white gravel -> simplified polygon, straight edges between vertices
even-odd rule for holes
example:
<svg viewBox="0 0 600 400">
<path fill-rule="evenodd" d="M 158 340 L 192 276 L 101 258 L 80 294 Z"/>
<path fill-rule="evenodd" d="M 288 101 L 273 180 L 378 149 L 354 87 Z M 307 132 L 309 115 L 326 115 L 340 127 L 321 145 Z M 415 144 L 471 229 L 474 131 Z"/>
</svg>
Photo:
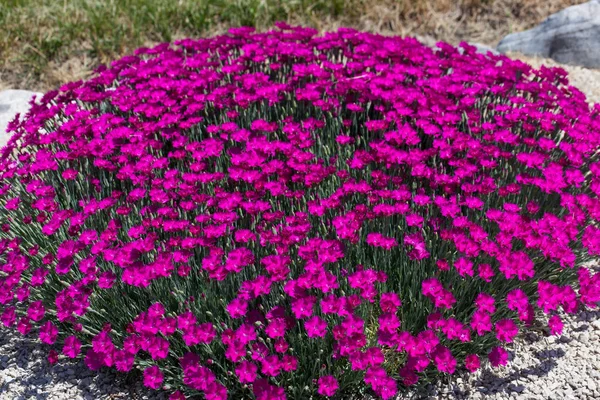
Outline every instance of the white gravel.
<svg viewBox="0 0 600 400">
<path fill-rule="evenodd" d="M 33 334 L 23 337 L 15 330 L 3 328 L 0 331 L 0 400 L 98 400 L 103 399 L 118 400 L 167 399 L 167 396 L 145 389 L 140 380 L 129 379 L 123 374 L 117 374 L 114 370 L 90 371 L 82 361 L 61 361 L 52 367 L 46 359 L 48 351 L 47 346 L 40 343 Z"/>
<path fill-rule="evenodd" d="M 409 396 L 402 396 L 398 398 L 427 399 L 502 400 L 507 399 L 552 400 L 560 399 L 569 400 L 585 400 L 600 399 L 600 310 L 586 310 L 573 315 L 561 314 L 564 324 L 563 334 L 559 336 L 548 336 L 541 332 L 529 332 L 507 348 L 509 352 L 509 365 L 495 369 L 482 359 L 483 368 L 474 374 L 458 374 L 447 380 L 439 382 Z"/>
</svg>

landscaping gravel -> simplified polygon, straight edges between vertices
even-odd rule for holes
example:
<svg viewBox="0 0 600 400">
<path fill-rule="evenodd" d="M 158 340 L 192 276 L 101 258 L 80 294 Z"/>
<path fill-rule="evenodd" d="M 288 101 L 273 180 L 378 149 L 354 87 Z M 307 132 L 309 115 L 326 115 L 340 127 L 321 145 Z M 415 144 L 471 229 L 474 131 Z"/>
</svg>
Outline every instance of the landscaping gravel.
<svg viewBox="0 0 600 400">
<path fill-rule="evenodd" d="M 430 385 L 425 389 L 413 393 L 412 399 L 461 399 L 470 400 L 489 399 L 494 400 L 507 399 L 552 400 L 560 399 L 569 400 L 585 400 L 600 399 L 600 310 L 587 310 L 571 315 L 561 314 L 564 324 L 563 334 L 559 336 L 549 336 L 544 332 L 529 332 L 507 348 L 509 352 L 509 365 L 495 369 L 486 363 L 481 370 L 473 374 L 459 374 L 446 381 L 441 381 L 436 385 Z M 592 267 L 595 272 L 599 272 L 600 268 Z"/>
<path fill-rule="evenodd" d="M 62 361 L 52 367 L 46 359 L 48 351 L 47 345 L 42 345 L 33 332 L 24 338 L 15 330 L 3 328 L 0 331 L 0 400 L 134 400 L 166 400 L 168 396 L 146 390 L 143 386 L 140 379 L 132 379 L 111 370 L 99 371 L 92 371 L 87 368 L 82 360 L 66 362 Z"/>
</svg>

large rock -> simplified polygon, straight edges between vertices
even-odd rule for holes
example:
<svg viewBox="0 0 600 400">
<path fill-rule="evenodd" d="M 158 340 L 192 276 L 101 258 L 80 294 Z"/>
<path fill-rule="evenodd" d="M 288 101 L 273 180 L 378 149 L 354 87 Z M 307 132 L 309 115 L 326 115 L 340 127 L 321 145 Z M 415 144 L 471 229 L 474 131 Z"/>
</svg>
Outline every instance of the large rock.
<svg viewBox="0 0 600 400">
<path fill-rule="evenodd" d="M 535 28 L 522 32 L 510 34 L 503 38 L 496 49 L 503 53 L 511 51 L 553 59 L 559 63 L 584 66 L 589 68 L 600 67 L 600 0 L 593 0 L 580 5 L 569 7 L 551 16 Z"/>
<path fill-rule="evenodd" d="M 22 117 L 29 109 L 29 102 L 34 94 L 40 96 L 42 95 L 39 93 L 23 90 L 8 90 L 4 91 L 0 91 L 0 148 L 5 146 L 10 136 L 6 131 L 8 123 L 15 117 L 15 114 L 20 113 Z"/>
</svg>

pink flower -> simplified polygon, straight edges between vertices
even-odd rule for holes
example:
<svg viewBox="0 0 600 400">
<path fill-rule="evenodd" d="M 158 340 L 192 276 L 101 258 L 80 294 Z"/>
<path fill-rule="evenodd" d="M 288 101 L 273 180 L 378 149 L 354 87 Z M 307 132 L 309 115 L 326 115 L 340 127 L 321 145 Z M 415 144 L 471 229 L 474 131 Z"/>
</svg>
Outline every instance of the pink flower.
<svg viewBox="0 0 600 400">
<path fill-rule="evenodd" d="M 454 266 L 461 277 L 463 277 L 466 275 L 472 277 L 474 274 L 473 266 L 473 262 L 467 258 L 463 257 L 454 262 Z"/>
<path fill-rule="evenodd" d="M 237 298 L 228 303 L 227 310 L 231 317 L 235 319 L 243 317 L 247 313 L 248 309 L 248 301 L 238 298 Z"/>
<path fill-rule="evenodd" d="M 63 354 L 71 358 L 75 358 L 79 355 L 81 347 L 81 343 L 77 337 L 72 335 L 73 336 L 66 337 L 64 341 Z"/>
<path fill-rule="evenodd" d="M 269 322 L 265 329 L 265 333 L 271 338 L 273 339 L 284 336 L 286 332 L 287 326 L 286 322 L 284 318 L 276 318 Z"/>
<path fill-rule="evenodd" d="M 161 387 L 163 380 L 163 374 L 158 366 L 154 366 L 148 367 L 144 370 L 143 374 L 144 380 L 144 385 L 149 388 L 154 389 L 158 389 Z"/>
<path fill-rule="evenodd" d="M 240 326 L 235 332 L 235 339 L 241 343 L 245 345 L 257 339 L 256 331 L 254 325 L 246 323 Z"/>
<path fill-rule="evenodd" d="M 451 309 L 456 302 L 456 300 L 450 291 L 446 290 L 441 283 L 437 278 L 431 278 L 423 280 L 422 285 L 422 293 L 431 300 L 433 301 L 435 306 L 440 308 L 444 308 Z"/>
<path fill-rule="evenodd" d="M 50 364 L 53 365 L 57 363 L 58 361 L 58 354 L 56 350 L 50 350 L 47 358 Z"/>
<path fill-rule="evenodd" d="M 6 210 L 12 211 L 17 210 L 20 202 L 20 198 L 16 197 L 18 198 L 13 198 L 6 201 L 5 206 L 4 206 Z"/>
<path fill-rule="evenodd" d="M 298 365 L 298 361 L 296 357 L 295 357 L 291 355 L 287 354 L 282 357 L 280 364 L 280 365 L 283 370 L 287 372 L 289 372 L 297 370 Z"/>
<path fill-rule="evenodd" d="M 31 329 L 31 325 L 29 321 L 30 321 L 28 317 L 24 317 L 20 318 L 17 324 L 17 329 L 22 335 L 26 335 L 29 333 Z"/>
<path fill-rule="evenodd" d="M 186 398 L 184 394 L 178 390 L 174 392 L 169 396 L 169 400 L 186 400 Z"/>
<path fill-rule="evenodd" d="M 381 293 L 380 301 L 379 304 L 381 309 L 384 313 L 389 312 L 393 312 L 397 310 L 397 308 L 401 306 L 401 301 L 397 293 L 391 292 Z"/>
<path fill-rule="evenodd" d="M 251 383 L 255 381 L 257 376 L 258 367 L 253 363 L 249 361 L 242 361 L 236 368 L 236 374 L 238 378 L 241 383 Z"/>
<path fill-rule="evenodd" d="M 209 384 L 204 393 L 206 400 L 227 400 L 227 390 L 225 386 L 217 382 L 213 382 Z"/>
<path fill-rule="evenodd" d="M 65 169 L 62 174 L 63 178 L 66 180 L 73 180 L 77 177 L 78 173 L 79 172 L 73 169 Z"/>
<path fill-rule="evenodd" d="M 550 333 L 553 335 L 561 335 L 563 330 L 563 323 L 561 319 L 558 315 L 553 315 L 555 316 L 550 317 L 548 321 L 548 325 L 550 329 Z"/>
<path fill-rule="evenodd" d="M 85 359 L 84 358 L 85 363 L 90 370 L 97 370 L 104 366 L 105 366 L 104 358 L 101 354 L 96 352 L 92 349 L 89 349 L 86 354 Z"/>
<path fill-rule="evenodd" d="M 455 370 L 457 362 L 449 349 L 439 344 L 435 349 L 432 354 L 433 359 L 437 367 L 440 372 L 445 372 L 449 374 L 453 374 Z"/>
<path fill-rule="evenodd" d="M 399 328 L 401 324 L 396 314 L 394 313 L 385 313 L 380 315 L 378 320 L 379 322 L 379 326 L 378 331 L 383 332 L 391 334 L 395 333 L 398 328 Z"/>
<path fill-rule="evenodd" d="M 465 366 L 468 371 L 472 373 L 474 372 L 480 368 L 480 361 L 479 357 L 475 354 L 470 354 L 465 357 Z"/>
<path fill-rule="evenodd" d="M 125 350 L 116 350 L 114 353 L 114 361 L 115 367 L 118 371 L 123 372 L 129 372 L 133 367 L 135 359 L 135 354 L 129 351 Z"/>
<path fill-rule="evenodd" d="M 379 233 L 369 233 L 366 239 L 366 243 L 371 246 L 376 247 L 382 248 L 386 250 L 390 250 L 398 245 L 396 239 L 392 237 L 387 237 Z"/>
<path fill-rule="evenodd" d="M 447 260 L 443 259 L 439 259 L 441 260 L 437 260 L 436 263 L 437 266 L 440 271 L 446 271 L 450 270 L 450 266 Z"/>
<path fill-rule="evenodd" d="M 285 340 L 285 339 L 281 337 L 275 342 L 274 347 L 276 352 L 280 353 L 284 353 L 289 349 L 289 345 Z"/>
<path fill-rule="evenodd" d="M 324 396 L 330 397 L 334 395 L 339 388 L 339 385 L 336 379 L 330 375 L 326 375 L 328 376 L 323 376 L 319 378 L 318 383 L 318 393 Z"/>
<path fill-rule="evenodd" d="M 99 275 L 98 282 L 98 286 L 102 289 L 109 289 L 113 286 L 115 282 L 117 277 L 116 276 L 112 271 L 106 271 Z"/>
<path fill-rule="evenodd" d="M 482 292 L 483 293 L 479 293 L 475 301 L 478 310 L 491 314 L 494 314 L 495 310 L 496 310 L 495 305 L 495 300 L 492 296 Z"/>
<path fill-rule="evenodd" d="M 519 331 L 518 327 L 513 320 L 509 319 L 503 319 L 498 321 L 495 325 L 496 331 L 496 335 L 499 340 L 510 344 L 517 335 Z"/>
<path fill-rule="evenodd" d="M 40 329 L 40 334 L 39 334 L 41 342 L 48 344 L 52 344 L 55 342 L 58 335 L 58 328 L 50 321 L 46 321 L 46 322 Z"/>
<path fill-rule="evenodd" d="M 314 316 L 309 319 L 305 321 L 305 328 L 307 332 L 308 337 L 312 338 L 319 337 L 324 337 L 327 331 L 327 325 L 326 321 L 321 318 L 317 316 Z"/>
<path fill-rule="evenodd" d="M 275 377 L 279 375 L 281 371 L 281 367 L 279 357 L 276 355 L 272 355 L 265 357 L 262 361 L 262 366 L 261 370 L 264 375 L 268 376 Z"/>
<path fill-rule="evenodd" d="M 268 383 L 267 379 L 259 379 L 252 385 L 252 390 L 257 400 L 286 400 L 286 397 L 284 388 L 274 386 Z"/>
<path fill-rule="evenodd" d="M 30 304 L 27 311 L 27 314 L 30 319 L 37 322 L 42 320 L 45 314 L 45 308 L 42 302 L 43 301 L 35 301 Z"/>
<path fill-rule="evenodd" d="M 496 347 L 493 347 L 488 356 L 489 360 L 493 367 L 503 366 L 507 365 L 508 359 L 508 352 L 503 348 L 499 346 L 494 346 Z"/>
<path fill-rule="evenodd" d="M 317 299 L 315 296 L 306 296 L 293 301 L 291 308 L 294 315 L 297 319 L 301 319 L 309 317 L 314 313 L 313 309 Z"/>
<path fill-rule="evenodd" d="M 488 332 L 492 331 L 493 325 L 492 321 L 491 316 L 483 311 L 477 310 L 473 315 L 471 322 L 471 328 L 476 331 L 479 336 L 481 336 Z"/>
<path fill-rule="evenodd" d="M 523 312 L 527 310 L 529 304 L 529 300 L 525 292 L 521 289 L 518 288 L 511 291 L 507 294 L 507 305 L 509 309 L 514 311 Z"/>
<path fill-rule="evenodd" d="M 169 351 L 169 341 L 159 336 L 151 337 L 150 344 L 147 350 L 151 356 L 154 360 L 167 358 Z"/>
<path fill-rule="evenodd" d="M 478 274 L 480 278 L 486 282 L 491 282 L 495 274 L 493 269 L 490 264 L 479 264 L 478 269 Z"/>
<path fill-rule="evenodd" d="M 16 308 L 13 306 L 9 307 L 6 307 L 0 319 L 2 322 L 4 326 L 9 327 L 13 325 L 15 323 L 16 319 L 16 311 L 15 313 Z"/>
</svg>

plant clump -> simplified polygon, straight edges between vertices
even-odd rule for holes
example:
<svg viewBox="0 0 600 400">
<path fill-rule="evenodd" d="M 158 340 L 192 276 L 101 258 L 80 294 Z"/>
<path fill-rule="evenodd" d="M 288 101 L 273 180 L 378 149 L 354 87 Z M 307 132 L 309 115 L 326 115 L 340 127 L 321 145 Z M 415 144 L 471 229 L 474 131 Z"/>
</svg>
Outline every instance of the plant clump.
<svg viewBox="0 0 600 400">
<path fill-rule="evenodd" d="M 545 323 L 553 335 L 562 332 L 560 313 L 600 304 L 600 276 L 580 265 L 600 252 L 600 162 L 600 106 L 588 106 L 584 95 L 569 84 L 564 69 L 534 68 L 501 55 L 481 54 L 465 42 L 458 48 L 440 42 L 434 50 L 411 38 L 385 37 L 344 28 L 319 36 L 315 30 L 278 23 L 276 30 L 258 34 L 247 28 L 234 28 L 225 35 L 147 47 L 97 70 L 91 80 L 69 83 L 35 101 L 23 120 L 14 119 L 8 128 L 14 133 L 0 160 L 0 306 L 2 323 L 49 345 L 48 361 L 83 357 L 89 369 L 112 368 L 124 372 L 139 370 L 147 388 L 170 391 L 172 400 L 199 398 L 301 399 L 330 397 L 340 399 L 367 392 L 388 400 L 408 385 L 461 370 L 474 372 L 487 362 L 494 366 L 507 364 L 506 344 L 528 329 Z"/>
</svg>

